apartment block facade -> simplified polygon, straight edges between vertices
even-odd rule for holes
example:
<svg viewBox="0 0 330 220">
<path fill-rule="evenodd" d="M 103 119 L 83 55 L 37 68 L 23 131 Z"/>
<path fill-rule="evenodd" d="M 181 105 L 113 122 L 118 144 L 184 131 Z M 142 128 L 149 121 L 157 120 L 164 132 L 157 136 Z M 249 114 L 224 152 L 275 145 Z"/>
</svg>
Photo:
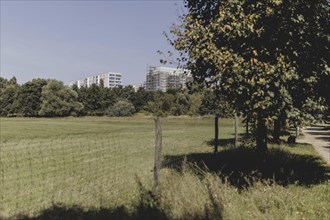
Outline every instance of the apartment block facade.
<svg viewBox="0 0 330 220">
<path fill-rule="evenodd" d="M 186 83 L 192 80 L 192 78 L 189 71 L 182 69 L 173 68 L 167 67 L 149 67 L 149 69 L 147 73 L 146 74 L 146 83 L 145 87 L 146 91 L 161 91 L 165 92 L 169 89 L 185 89 L 186 87 Z"/>
<path fill-rule="evenodd" d="M 103 81 L 103 83 L 104 87 L 109 88 L 114 88 L 114 87 L 122 85 L 122 73 L 108 72 L 106 73 L 102 73 L 95 75 L 86 77 L 82 79 L 70 83 L 70 85 L 74 85 L 75 84 L 79 87 L 77 88 L 85 87 L 89 87 L 93 84 L 100 86 L 102 81 Z"/>
</svg>

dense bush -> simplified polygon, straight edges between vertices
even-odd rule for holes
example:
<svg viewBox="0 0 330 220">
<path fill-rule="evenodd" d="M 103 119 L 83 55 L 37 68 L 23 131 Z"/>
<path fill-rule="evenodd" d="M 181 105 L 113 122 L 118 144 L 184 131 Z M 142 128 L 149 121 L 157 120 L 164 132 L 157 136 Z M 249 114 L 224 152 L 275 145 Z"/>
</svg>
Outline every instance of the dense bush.
<svg viewBox="0 0 330 220">
<path fill-rule="evenodd" d="M 109 108 L 108 113 L 109 116 L 118 116 L 116 117 L 123 116 L 131 116 L 135 113 L 135 109 L 133 104 L 130 102 L 126 100 L 121 100 L 117 102 L 113 105 L 113 106 Z"/>
<path fill-rule="evenodd" d="M 39 113 L 40 116 L 51 117 L 71 116 L 75 116 L 79 114 L 83 107 L 81 103 L 77 101 L 78 95 L 76 92 L 68 87 L 64 86 L 63 82 L 55 80 L 50 80 L 47 85 L 42 88 L 41 107 Z"/>
</svg>

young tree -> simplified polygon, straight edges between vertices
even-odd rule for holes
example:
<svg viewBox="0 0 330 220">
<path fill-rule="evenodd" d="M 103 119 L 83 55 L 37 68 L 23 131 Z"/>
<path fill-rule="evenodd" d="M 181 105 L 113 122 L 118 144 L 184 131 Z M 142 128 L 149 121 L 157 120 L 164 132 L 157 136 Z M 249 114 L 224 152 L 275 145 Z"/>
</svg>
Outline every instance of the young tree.
<svg viewBox="0 0 330 220">
<path fill-rule="evenodd" d="M 315 93 L 314 86 L 321 76 L 330 73 L 327 64 L 329 57 L 328 47 L 329 43 L 329 2 L 325 0 L 308 1 L 256 0 L 229 0 L 217 1 L 187 0 L 188 13 L 183 16 L 183 26 L 174 26 L 171 32 L 174 38 L 171 43 L 181 54 L 181 65 L 191 70 L 194 80 L 197 82 L 206 84 L 219 94 L 222 94 L 233 103 L 235 109 L 249 116 L 251 120 L 256 121 L 256 131 L 257 149 L 263 152 L 267 150 L 267 125 L 278 119 L 283 112 L 290 111 L 294 106 L 302 107 L 309 95 Z"/>
</svg>

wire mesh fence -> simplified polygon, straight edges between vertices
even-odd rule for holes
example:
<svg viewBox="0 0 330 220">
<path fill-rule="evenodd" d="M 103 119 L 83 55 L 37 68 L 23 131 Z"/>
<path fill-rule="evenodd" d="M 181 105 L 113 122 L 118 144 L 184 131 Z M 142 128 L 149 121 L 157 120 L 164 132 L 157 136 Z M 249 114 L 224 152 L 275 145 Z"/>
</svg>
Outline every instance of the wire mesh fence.
<svg viewBox="0 0 330 220">
<path fill-rule="evenodd" d="M 76 204 L 94 207 L 100 207 L 114 205 L 127 197 L 132 190 L 128 190 L 133 180 L 131 173 L 137 172 L 128 160 L 134 157 L 134 151 L 129 151 L 126 147 L 121 145 L 121 136 L 112 136 L 104 137 L 97 135 L 98 136 L 85 138 L 67 137 L 58 139 L 30 140 L 26 140 L 15 143 L 1 143 L 0 172 L 1 191 L 0 194 L 0 211 L 4 212 L 6 216 L 12 216 L 21 213 L 35 213 L 53 204 Z M 132 162 L 135 163 L 138 158 L 134 158 Z M 130 165 L 130 169 L 126 168 Z"/>
<path fill-rule="evenodd" d="M 77 205 L 88 208 L 119 207 L 123 205 L 129 205 L 138 195 L 138 186 L 136 180 L 137 175 L 144 184 L 153 185 L 153 173 L 155 146 L 155 133 L 153 120 L 140 119 L 135 121 L 118 121 L 110 123 L 97 122 L 99 127 L 93 127 L 90 133 L 84 131 L 79 135 L 81 127 L 72 124 L 72 120 L 68 122 L 74 132 L 67 129 L 68 135 L 63 135 L 64 131 L 58 132 L 54 130 L 57 125 L 48 125 L 48 128 L 56 134 L 43 134 L 36 138 L 33 133 L 29 136 L 12 136 L 1 139 L 0 156 L 0 214 L 10 218 L 23 214 L 32 216 L 56 204 Z M 162 124 L 163 136 L 162 163 L 160 177 L 160 183 L 166 177 L 162 176 L 167 168 L 180 167 L 188 153 L 200 152 L 202 144 L 206 145 L 206 151 L 210 150 L 205 141 L 211 138 L 212 130 L 208 129 L 209 121 L 202 120 L 198 121 L 190 120 L 165 119 Z M 102 126 L 108 129 L 102 131 Z M 67 123 L 60 121 L 60 125 Z M 36 129 L 32 124 L 31 129 Z"/>
</svg>

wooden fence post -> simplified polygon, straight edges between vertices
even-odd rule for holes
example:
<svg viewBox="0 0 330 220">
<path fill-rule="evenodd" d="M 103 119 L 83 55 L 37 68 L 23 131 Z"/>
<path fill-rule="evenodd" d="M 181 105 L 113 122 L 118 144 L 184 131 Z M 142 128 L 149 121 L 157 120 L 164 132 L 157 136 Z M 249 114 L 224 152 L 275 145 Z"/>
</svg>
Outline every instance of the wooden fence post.
<svg viewBox="0 0 330 220">
<path fill-rule="evenodd" d="M 159 173 L 161 165 L 161 159 L 162 141 L 162 133 L 161 122 L 161 118 L 159 117 L 157 117 L 154 119 L 155 123 L 155 152 L 154 171 L 154 190 L 156 191 L 158 190 L 159 180 Z"/>
<path fill-rule="evenodd" d="M 235 148 L 239 147 L 238 146 L 238 118 L 236 110 L 234 113 L 235 123 Z"/>
<path fill-rule="evenodd" d="M 214 146 L 214 153 L 216 154 L 218 151 L 218 138 L 219 130 L 218 119 L 218 115 L 215 115 L 215 122 L 214 120 L 215 126 L 215 131 Z"/>
</svg>

